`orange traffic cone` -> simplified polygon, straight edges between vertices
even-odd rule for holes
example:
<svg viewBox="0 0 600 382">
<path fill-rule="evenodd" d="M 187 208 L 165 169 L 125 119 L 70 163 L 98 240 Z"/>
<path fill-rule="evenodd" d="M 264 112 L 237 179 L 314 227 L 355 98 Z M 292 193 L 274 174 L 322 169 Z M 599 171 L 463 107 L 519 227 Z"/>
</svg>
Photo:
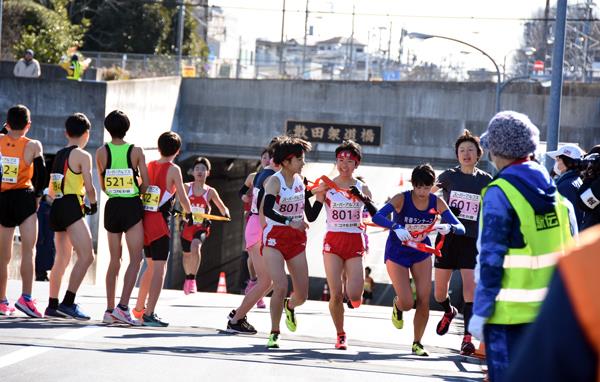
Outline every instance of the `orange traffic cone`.
<svg viewBox="0 0 600 382">
<path fill-rule="evenodd" d="M 217 292 L 218 293 L 227 293 L 227 288 L 225 272 L 220 272 L 218 285 Z"/>
<path fill-rule="evenodd" d="M 322 296 L 322 301 L 329 301 L 330 299 L 330 295 L 328 285 L 326 282 L 324 285 Z"/>
<path fill-rule="evenodd" d="M 403 174 L 401 173 L 400 175 L 399 186 L 402 186 L 400 187 L 404 186 Z"/>
<path fill-rule="evenodd" d="M 487 358 L 486 357 L 485 348 L 485 344 L 481 340 L 478 348 L 473 355 L 478 358 L 483 359 Z"/>
</svg>

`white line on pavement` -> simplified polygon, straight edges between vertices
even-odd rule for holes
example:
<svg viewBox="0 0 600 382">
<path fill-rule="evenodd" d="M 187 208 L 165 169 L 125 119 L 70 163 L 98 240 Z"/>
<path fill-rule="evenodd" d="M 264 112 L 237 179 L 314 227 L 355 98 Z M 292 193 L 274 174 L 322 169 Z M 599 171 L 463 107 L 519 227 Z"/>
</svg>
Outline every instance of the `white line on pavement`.
<svg viewBox="0 0 600 382">
<path fill-rule="evenodd" d="M 0 357 L 0 369 L 25 360 L 42 354 L 53 349 L 49 346 L 37 347 L 33 345 L 15 351 Z M 103 327 L 95 326 L 88 326 L 72 330 L 53 338 L 56 340 L 77 340 L 103 329 Z"/>
</svg>

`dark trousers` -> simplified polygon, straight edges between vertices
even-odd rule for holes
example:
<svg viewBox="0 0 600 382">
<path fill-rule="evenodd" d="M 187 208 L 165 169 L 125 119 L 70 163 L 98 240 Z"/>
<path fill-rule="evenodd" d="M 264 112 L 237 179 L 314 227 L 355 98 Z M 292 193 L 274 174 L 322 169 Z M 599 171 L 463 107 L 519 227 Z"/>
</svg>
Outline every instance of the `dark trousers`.
<svg viewBox="0 0 600 382">
<path fill-rule="evenodd" d="M 519 344 L 530 325 L 531 324 L 508 325 L 486 324 L 484 328 L 484 338 L 486 354 L 486 359 L 488 367 L 488 373 L 490 382 L 497 382 L 502 381 L 511 361 L 516 354 Z"/>
<path fill-rule="evenodd" d="M 50 228 L 49 223 L 50 205 L 44 201 L 41 201 L 37 212 L 38 224 L 38 238 L 36 244 L 36 254 L 35 261 L 36 275 L 44 274 L 48 271 L 51 270 L 54 263 L 55 256 L 54 233 Z"/>
</svg>

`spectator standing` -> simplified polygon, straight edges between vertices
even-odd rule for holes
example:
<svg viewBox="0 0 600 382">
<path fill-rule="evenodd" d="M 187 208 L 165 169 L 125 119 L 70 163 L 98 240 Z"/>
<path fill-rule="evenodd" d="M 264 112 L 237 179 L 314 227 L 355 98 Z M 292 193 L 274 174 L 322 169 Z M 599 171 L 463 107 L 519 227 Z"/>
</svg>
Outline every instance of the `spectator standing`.
<svg viewBox="0 0 600 382">
<path fill-rule="evenodd" d="M 18 60 L 14 67 L 13 71 L 14 77 L 35 78 L 39 78 L 41 74 L 41 70 L 39 62 L 34 58 L 34 51 L 28 48 L 25 52 L 24 57 Z"/>
</svg>

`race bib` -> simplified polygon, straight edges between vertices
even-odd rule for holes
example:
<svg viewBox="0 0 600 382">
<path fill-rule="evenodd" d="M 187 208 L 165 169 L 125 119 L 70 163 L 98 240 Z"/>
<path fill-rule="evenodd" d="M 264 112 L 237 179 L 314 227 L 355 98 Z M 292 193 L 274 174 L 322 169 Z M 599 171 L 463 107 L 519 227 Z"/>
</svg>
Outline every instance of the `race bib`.
<svg viewBox="0 0 600 382">
<path fill-rule="evenodd" d="M 479 212 L 480 200 L 481 199 L 480 195 L 464 192 L 455 191 L 451 191 L 449 201 L 449 206 L 457 208 L 460 210 L 459 218 L 467 220 L 477 221 Z"/>
<path fill-rule="evenodd" d="M 203 224 L 204 218 L 202 215 L 206 213 L 206 212 L 205 208 L 200 206 L 194 205 L 191 206 L 193 223 L 195 225 Z"/>
<path fill-rule="evenodd" d="M 411 233 L 417 232 L 425 230 L 429 228 L 430 224 L 405 224 L 405 229 Z M 424 240 L 428 235 L 430 233 L 424 233 L 413 238 L 413 242 L 420 242 Z"/>
<path fill-rule="evenodd" d="M 304 212 L 304 200 L 302 200 L 294 203 L 290 202 L 281 202 L 279 209 L 279 213 L 284 216 L 294 219 L 302 219 Z"/>
<path fill-rule="evenodd" d="M 64 196 L 62 190 L 62 185 L 64 177 L 64 175 L 59 173 L 51 173 L 50 176 L 49 192 L 50 196 L 56 199 L 61 198 Z"/>
<path fill-rule="evenodd" d="M 2 156 L 1 160 L 3 173 L 2 174 L 2 182 L 7 183 L 16 184 L 18 179 L 19 167 L 19 158 L 12 157 Z"/>
<path fill-rule="evenodd" d="M 352 203 L 338 203 L 332 202 L 331 205 L 330 217 L 332 225 L 337 228 L 346 228 L 359 227 L 361 223 L 361 209 L 360 205 L 356 206 Z"/>
<path fill-rule="evenodd" d="M 134 181 L 134 175 L 132 169 L 128 168 L 129 169 L 107 169 L 105 173 L 104 180 L 106 192 L 113 195 L 131 195 L 135 194 Z"/>
<path fill-rule="evenodd" d="M 142 199 L 144 208 L 144 210 L 154 212 L 158 211 L 160 195 L 161 191 L 159 187 L 154 185 L 149 185 L 146 192 L 142 195 Z"/>
</svg>

